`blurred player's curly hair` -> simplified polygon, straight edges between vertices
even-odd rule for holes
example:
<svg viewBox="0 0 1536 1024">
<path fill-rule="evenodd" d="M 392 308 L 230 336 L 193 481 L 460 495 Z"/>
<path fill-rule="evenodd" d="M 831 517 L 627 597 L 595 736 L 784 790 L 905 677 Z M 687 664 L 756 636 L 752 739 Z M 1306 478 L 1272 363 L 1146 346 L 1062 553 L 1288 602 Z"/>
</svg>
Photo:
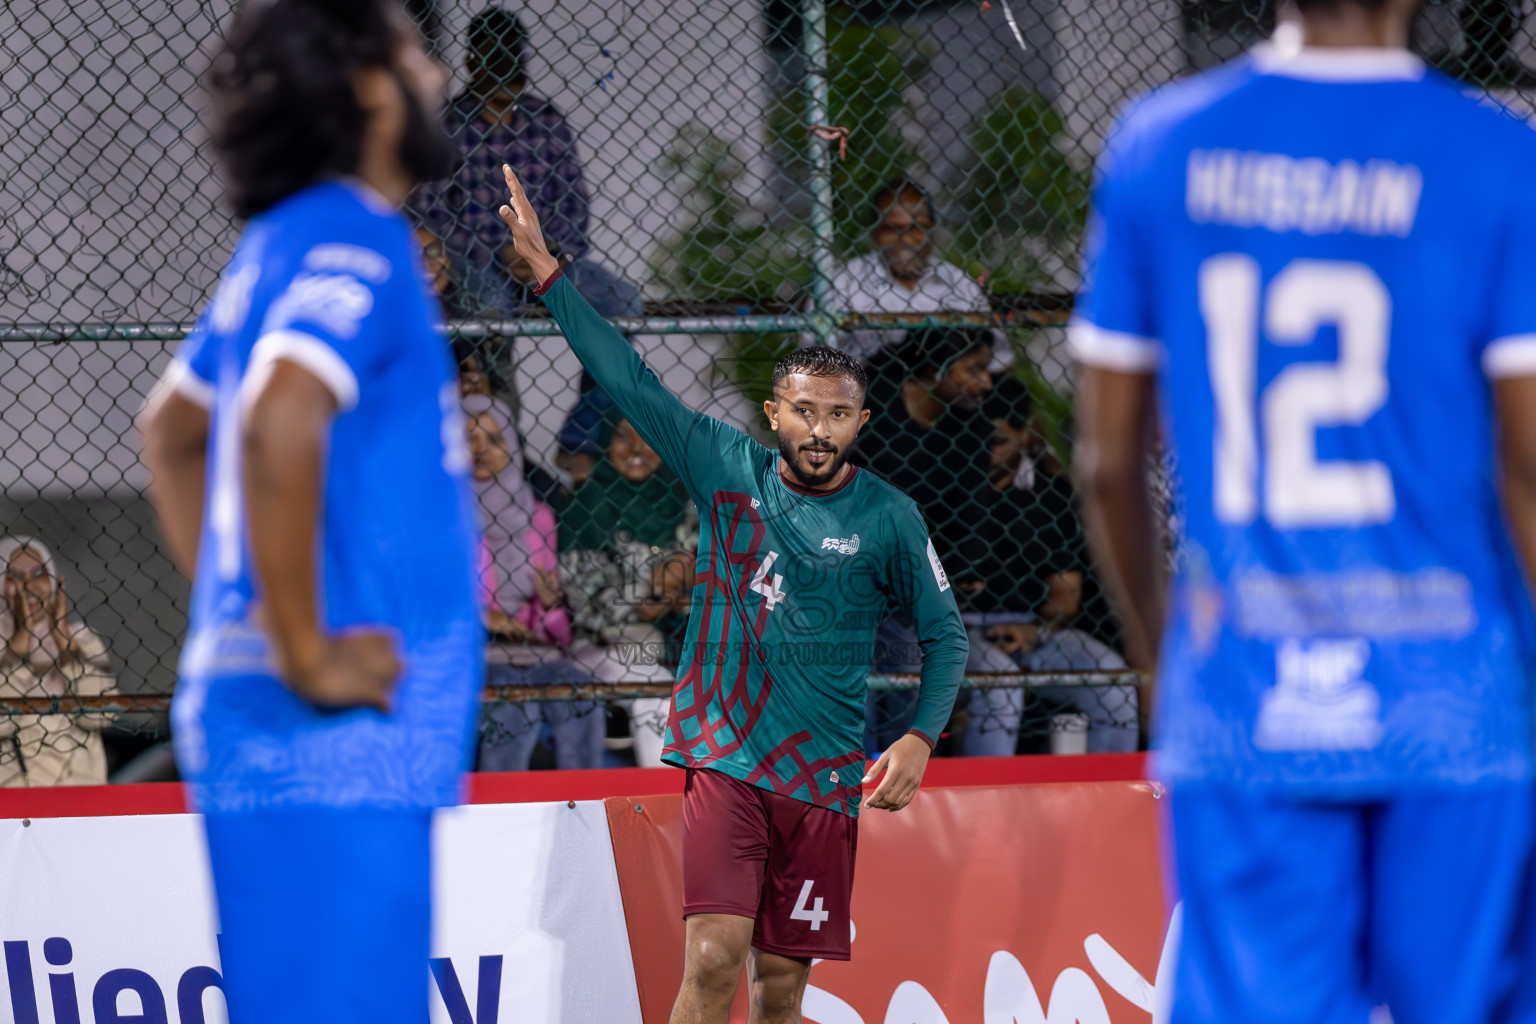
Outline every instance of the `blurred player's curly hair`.
<svg viewBox="0 0 1536 1024">
<path fill-rule="evenodd" d="M 204 83 L 211 99 L 210 140 L 226 186 L 228 203 L 238 218 L 249 218 L 326 177 L 353 173 L 360 163 L 366 118 L 354 91 L 353 76 L 360 68 L 388 66 L 407 20 L 392 0 L 247 0 L 235 14 L 225 40 L 209 67 Z"/>
<path fill-rule="evenodd" d="M 772 385 L 776 391 L 784 378 L 792 374 L 799 374 L 818 377 L 844 377 L 855 382 L 862 392 L 867 391 L 868 381 L 864 368 L 858 359 L 840 350 L 824 346 L 797 349 L 780 359 L 775 366 L 772 377 Z"/>
</svg>

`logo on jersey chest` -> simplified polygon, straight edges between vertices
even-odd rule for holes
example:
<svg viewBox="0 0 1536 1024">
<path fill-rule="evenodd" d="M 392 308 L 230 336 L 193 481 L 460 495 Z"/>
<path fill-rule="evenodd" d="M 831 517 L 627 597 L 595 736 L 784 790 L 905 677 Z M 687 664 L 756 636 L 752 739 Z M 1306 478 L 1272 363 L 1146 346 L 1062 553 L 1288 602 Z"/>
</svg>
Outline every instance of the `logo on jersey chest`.
<svg viewBox="0 0 1536 1024">
<path fill-rule="evenodd" d="M 848 538 L 839 538 L 829 537 L 823 539 L 821 550 L 831 550 L 849 556 L 856 554 L 860 546 L 860 539 L 857 533 Z"/>
</svg>

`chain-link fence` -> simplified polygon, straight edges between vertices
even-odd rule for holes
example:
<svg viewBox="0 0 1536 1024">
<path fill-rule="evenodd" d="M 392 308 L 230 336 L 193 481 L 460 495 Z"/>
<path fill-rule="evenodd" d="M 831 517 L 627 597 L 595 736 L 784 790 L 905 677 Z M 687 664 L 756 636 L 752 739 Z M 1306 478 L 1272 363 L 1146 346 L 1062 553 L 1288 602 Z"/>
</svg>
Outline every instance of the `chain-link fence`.
<svg viewBox="0 0 1536 1024">
<path fill-rule="evenodd" d="M 828 339 L 869 363 L 871 417 L 856 458 L 920 502 L 971 631 L 971 671 L 945 745 L 950 754 L 1135 747 L 1137 706 L 1116 626 L 1087 556 L 1070 479 L 1070 372 L 1063 346 L 1094 158 L 1115 111 L 1132 95 L 1233 56 L 1274 31 L 1277 10 L 1266 0 L 875 0 L 827 6 L 813 0 L 573 0 L 484 9 L 480 0 L 412 0 L 406 5 L 456 80 L 447 120 L 461 151 L 453 178 L 417 189 L 409 208 L 462 365 L 477 471 L 555 517 L 556 563 L 529 574 L 524 545 L 487 514 L 497 595 L 482 765 L 591 764 L 629 744 L 640 763 L 654 762 L 688 605 L 699 522 L 675 478 L 622 420 L 545 318 L 496 218 L 502 161 L 519 171 L 576 288 L 623 329 L 666 384 L 690 404 L 771 442 L 761 410 L 773 361 L 797 345 Z M 0 525 L 5 543 L 4 657 L 0 659 L 0 786 L 149 776 L 164 769 L 165 705 L 173 684 L 188 591 L 162 552 L 147 504 L 131 419 L 210 292 L 236 237 L 208 157 L 197 78 L 231 6 L 224 0 L 39 0 L 0 9 L 0 430 Z M 1430 62 L 1524 110 L 1533 95 L 1531 39 L 1523 0 L 1437 0 L 1426 7 L 1413 41 Z M 873 749 L 904 728 L 917 665 L 910 625 L 895 617 L 879 623 L 867 738 Z"/>
</svg>

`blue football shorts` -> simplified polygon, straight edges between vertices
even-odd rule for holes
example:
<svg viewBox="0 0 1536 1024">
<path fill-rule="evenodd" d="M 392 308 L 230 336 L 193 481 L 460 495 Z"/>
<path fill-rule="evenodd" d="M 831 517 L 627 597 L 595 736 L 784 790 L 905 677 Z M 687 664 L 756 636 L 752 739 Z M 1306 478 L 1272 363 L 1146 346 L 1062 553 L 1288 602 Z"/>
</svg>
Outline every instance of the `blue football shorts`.
<svg viewBox="0 0 1536 1024">
<path fill-rule="evenodd" d="M 206 815 L 205 821 L 221 929 L 220 948 L 230 1024 L 421 1024 L 428 1017 L 430 914 L 430 810 L 298 807 Z"/>
<path fill-rule="evenodd" d="M 1177 892 L 1184 903 L 1182 939 L 1175 973 L 1171 1020 L 1176 1024 L 1366 1024 L 1374 1008 L 1386 1005 L 1395 1024 L 1486 1024 L 1507 1011 L 1519 971 L 1516 938 L 1533 828 L 1532 788 L 1524 784 L 1497 783 L 1478 786 L 1419 788 L 1376 803 L 1303 800 L 1223 786 L 1174 787 L 1169 806 Z"/>
</svg>

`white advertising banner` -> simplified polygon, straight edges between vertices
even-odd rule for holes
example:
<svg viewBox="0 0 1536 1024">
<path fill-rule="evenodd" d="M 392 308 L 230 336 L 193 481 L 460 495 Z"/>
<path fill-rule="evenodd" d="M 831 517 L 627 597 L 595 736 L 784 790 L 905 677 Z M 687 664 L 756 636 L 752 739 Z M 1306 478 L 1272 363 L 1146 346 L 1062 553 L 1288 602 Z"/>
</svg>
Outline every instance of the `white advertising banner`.
<svg viewBox="0 0 1536 1024">
<path fill-rule="evenodd" d="M 195 815 L 0 820 L 0 1018 L 20 1024 L 227 1024 L 219 982 L 218 930 L 201 824 Z M 433 1024 L 505 1024 L 576 1022 L 640 1024 L 640 1008 L 607 821 L 601 800 L 575 803 L 475 805 L 441 812 L 434 825 L 434 931 L 429 978 Z"/>
</svg>

